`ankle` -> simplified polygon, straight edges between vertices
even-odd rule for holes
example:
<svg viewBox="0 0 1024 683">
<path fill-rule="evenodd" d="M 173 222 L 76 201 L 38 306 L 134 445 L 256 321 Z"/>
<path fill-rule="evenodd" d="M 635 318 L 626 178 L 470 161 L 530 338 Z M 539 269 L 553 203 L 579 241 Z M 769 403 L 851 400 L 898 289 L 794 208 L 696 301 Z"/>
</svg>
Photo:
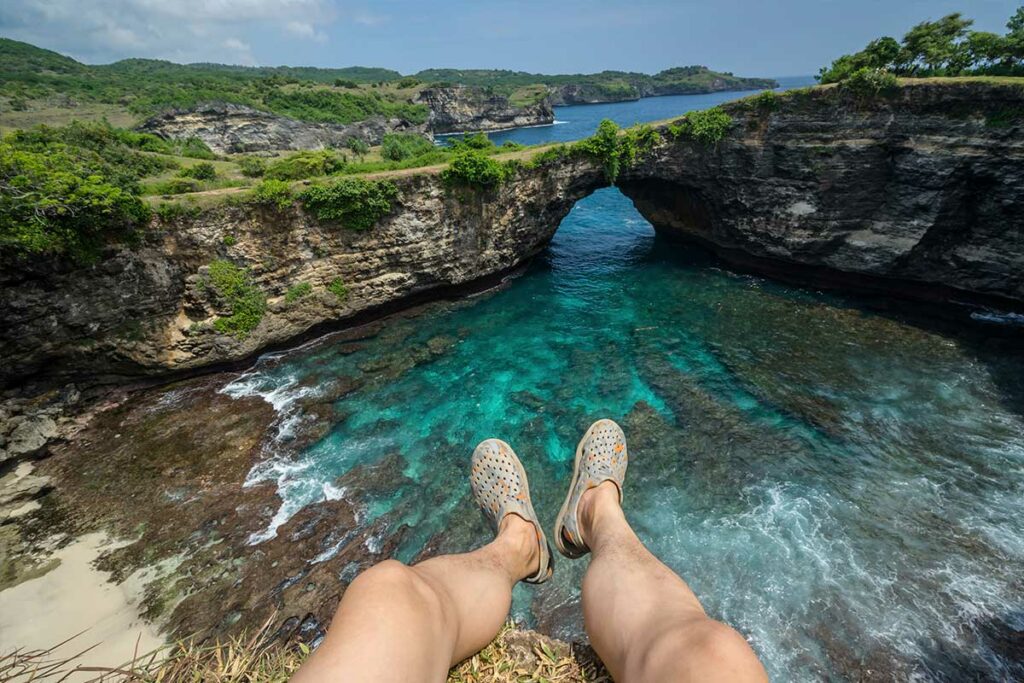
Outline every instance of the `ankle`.
<svg viewBox="0 0 1024 683">
<path fill-rule="evenodd" d="M 503 555 L 511 559 L 509 565 L 514 579 L 519 580 L 533 575 L 539 570 L 540 555 L 536 528 L 533 524 L 515 514 L 509 514 L 500 521 L 497 539 L 503 546 Z"/>
<path fill-rule="evenodd" d="M 618 488 L 612 481 L 604 481 L 596 487 L 588 490 L 581 496 L 578 508 L 578 518 L 580 530 L 587 545 L 593 549 L 595 542 L 599 536 L 599 530 L 601 523 L 612 515 L 622 516 Z"/>
</svg>

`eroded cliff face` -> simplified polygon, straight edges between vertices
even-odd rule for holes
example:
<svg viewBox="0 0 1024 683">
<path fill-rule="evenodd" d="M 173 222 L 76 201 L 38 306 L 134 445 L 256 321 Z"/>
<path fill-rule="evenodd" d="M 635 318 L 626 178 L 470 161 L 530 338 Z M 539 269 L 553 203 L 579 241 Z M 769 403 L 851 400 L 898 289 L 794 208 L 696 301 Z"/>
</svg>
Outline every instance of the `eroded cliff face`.
<svg viewBox="0 0 1024 683">
<path fill-rule="evenodd" d="M 199 370 L 242 361 L 267 348 L 282 346 L 330 326 L 342 326 L 414 300 L 473 286 L 519 265 L 543 248 L 575 201 L 607 183 L 598 163 L 571 155 L 538 168 L 522 168 L 499 189 L 481 193 L 447 189 L 433 173 L 396 177 L 401 193 L 393 212 L 370 230 L 358 233 L 317 221 L 296 207 L 282 212 L 245 205 L 220 207 L 168 224 L 155 222 L 140 245 L 112 248 L 95 266 L 81 267 L 55 261 L 0 264 L 0 386 L 18 385 L 28 380 L 105 382 Z M 978 83 L 906 86 L 891 97 L 860 99 L 829 88 L 793 94 L 757 105 L 749 101 L 727 106 L 734 123 L 721 141 L 707 145 L 662 129 L 663 141 L 620 176 L 619 185 L 658 231 L 706 245 L 725 257 L 762 272 L 799 280 L 943 302 L 975 302 L 1007 310 L 1024 310 L 1024 92 L 1015 87 Z M 207 266 L 220 258 L 247 268 L 268 299 L 268 309 L 257 327 L 244 339 L 216 332 L 211 322 L 225 313 L 203 285 Z M 312 292 L 290 303 L 284 299 L 289 287 L 309 283 Z M 341 299 L 327 287 L 338 278 L 349 292 Z"/>
<path fill-rule="evenodd" d="M 245 359 L 263 349 L 294 340 L 318 325 L 343 323 L 360 315 L 408 302 L 420 294 L 458 288 L 516 267 L 542 249 L 576 201 L 604 182 L 595 164 L 580 161 L 547 169 L 523 170 L 514 182 L 484 193 L 446 189 L 437 175 L 425 174 L 395 179 L 401 192 L 394 211 L 366 233 L 320 222 L 296 207 L 282 211 L 249 205 L 225 206 L 167 223 L 155 220 L 141 245 L 111 249 L 96 266 L 78 267 L 57 261 L 0 266 L 0 356 L 4 357 L 0 384 L 11 384 L 32 376 L 105 382 L 192 370 Z M 220 258 L 250 269 L 254 282 L 268 296 L 268 308 L 259 325 L 244 338 L 218 333 L 211 325 L 218 315 L 229 314 L 206 287 L 207 266 Z M 291 303 L 285 300 L 287 289 L 307 282 L 313 291 Z M 348 291 L 343 299 L 327 288 L 338 278 Z"/>
<path fill-rule="evenodd" d="M 660 231 L 702 242 L 727 257 L 774 274 L 942 301 L 990 298 L 1011 308 L 1024 303 L 1024 91 L 1018 87 L 966 82 L 951 85 L 922 83 L 903 87 L 890 97 L 863 99 L 832 89 L 819 89 L 777 98 L 772 106 L 759 108 L 743 102 L 726 106 L 735 123 L 725 139 L 710 147 L 683 140 L 658 146 L 646 160 L 624 174 L 620 184 L 644 216 Z"/>
<path fill-rule="evenodd" d="M 189 109 L 171 110 L 150 118 L 140 126 L 140 130 L 172 139 L 198 137 L 217 153 L 239 153 L 286 150 L 342 148 L 350 138 L 357 138 L 371 145 L 379 145 L 385 133 L 396 132 L 426 133 L 426 126 L 414 125 L 402 119 L 388 119 L 377 117 L 347 125 L 305 122 L 258 110 L 242 105 L 223 103 L 209 103 Z"/>
<path fill-rule="evenodd" d="M 482 88 L 466 86 L 452 86 L 426 89 L 417 94 L 415 101 L 427 105 L 431 111 L 427 126 L 435 133 L 444 133 L 499 130 L 518 127 L 550 124 L 554 122 L 554 113 L 547 100 L 531 105 L 514 107 L 505 96 L 486 93 Z"/>
</svg>

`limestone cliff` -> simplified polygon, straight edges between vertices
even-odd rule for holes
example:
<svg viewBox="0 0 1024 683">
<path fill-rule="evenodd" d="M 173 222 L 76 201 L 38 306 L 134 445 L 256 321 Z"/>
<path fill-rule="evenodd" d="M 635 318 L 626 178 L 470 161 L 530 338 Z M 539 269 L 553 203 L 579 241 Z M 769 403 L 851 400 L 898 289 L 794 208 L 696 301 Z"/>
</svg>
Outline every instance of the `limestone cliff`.
<svg viewBox="0 0 1024 683">
<path fill-rule="evenodd" d="M 598 163 L 571 155 L 536 168 L 523 168 L 498 189 L 481 193 L 452 193 L 431 173 L 396 177 L 400 192 L 394 211 L 366 233 L 320 223 L 295 207 L 282 212 L 243 205 L 218 207 L 168 224 L 156 220 L 139 246 L 112 247 L 96 266 L 42 260 L 0 263 L 0 385 L 18 384 L 28 379 L 106 381 L 195 370 L 245 360 L 261 350 L 290 343 L 311 332 L 476 283 L 519 265 L 543 248 L 575 201 L 607 183 Z M 921 84 L 902 88 L 892 96 L 864 98 L 828 88 L 730 104 L 733 125 L 719 142 L 707 145 L 662 129 L 663 141 L 619 177 L 619 186 L 659 231 L 706 245 L 743 266 L 788 278 L 943 302 L 972 302 L 1012 310 L 1024 310 L 1024 93 L 1017 87 L 981 83 Z M 245 339 L 217 333 L 210 322 L 222 313 L 202 285 L 206 266 L 220 258 L 247 267 L 268 299 L 268 311 Z M 284 298 L 289 287 L 308 282 L 311 293 L 290 303 Z M 343 299 L 327 286 L 339 277 L 349 292 Z"/>
<path fill-rule="evenodd" d="M 550 104 L 545 100 L 532 105 L 516 106 L 510 103 L 509 99 L 501 95 L 489 93 L 482 88 L 466 86 L 452 86 L 423 89 L 416 97 L 415 101 L 427 105 L 431 111 L 427 125 L 433 133 L 447 133 L 473 131 L 487 131 L 553 123 L 554 115 Z"/>
<path fill-rule="evenodd" d="M 753 100 L 726 105 L 735 121 L 728 136 L 712 148 L 685 141 L 660 146 L 642 163 L 623 174 L 622 189 L 657 229 L 707 244 L 721 254 L 766 272 L 846 287 L 864 288 L 939 301 L 991 300 L 1012 309 L 1024 300 L 1024 89 L 978 82 L 931 84 L 924 82 L 902 87 L 892 95 L 864 98 L 831 87 L 800 91 L 756 105 Z"/>
<path fill-rule="evenodd" d="M 140 126 L 140 130 L 168 138 L 198 137 L 217 153 L 234 153 L 282 150 L 319 149 L 330 147 L 342 148 L 349 138 L 358 138 L 372 145 L 380 144 L 384 134 L 395 131 L 424 133 L 426 129 L 423 125 L 413 125 L 402 119 L 387 119 L 376 117 L 348 125 L 305 122 L 258 110 L 242 105 L 222 103 L 208 103 L 189 109 L 169 110 L 149 119 Z"/>
<path fill-rule="evenodd" d="M 463 286 L 510 269 L 542 250 L 571 206 L 603 181 L 595 165 L 578 162 L 527 171 L 496 191 L 468 197 L 446 190 L 437 175 L 424 174 L 395 179 L 401 192 L 394 211 L 367 232 L 358 232 L 320 222 L 296 207 L 286 210 L 226 205 L 168 223 L 155 219 L 141 245 L 111 248 L 98 265 L 79 267 L 58 260 L 0 264 L 0 386 L 40 373 L 48 377 L 116 381 L 129 377 L 191 370 L 244 359 L 265 348 L 288 342 L 317 326 L 402 303 L 422 293 Z M 209 324 L 221 312 L 204 287 L 205 266 L 224 258 L 250 269 L 257 285 L 268 295 L 268 309 L 258 327 L 243 339 L 217 333 Z M 290 287 L 308 282 L 313 292 L 289 304 L 284 297 Z M 343 300 L 326 288 L 339 278 L 348 291 Z"/>
</svg>

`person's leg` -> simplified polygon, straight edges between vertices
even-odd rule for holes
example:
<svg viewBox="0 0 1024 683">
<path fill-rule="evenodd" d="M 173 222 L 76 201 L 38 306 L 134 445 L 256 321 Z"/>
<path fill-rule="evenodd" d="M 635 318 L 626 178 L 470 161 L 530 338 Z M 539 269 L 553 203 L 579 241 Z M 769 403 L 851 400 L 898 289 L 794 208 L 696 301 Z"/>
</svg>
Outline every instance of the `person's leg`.
<svg viewBox="0 0 1024 683">
<path fill-rule="evenodd" d="M 583 582 L 583 603 L 585 627 L 593 647 L 618 683 L 685 681 L 767 681 L 767 675 L 757 657 L 742 636 L 731 628 L 706 616 L 697 598 L 684 581 L 646 549 L 627 522 L 620 505 L 618 490 L 613 482 L 606 481 L 582 495 L 578 509 L 579 529 L 593 556 Z"/>
<path fill-rule="evenodd" d="M 514 583 L 537 572 L 539 549 L 534 525 L 511 513 L 502 519 L 497 537 L 487 545 L 470 553 L 437 557 L 410 567 L 389 559 L 360 574 L 346 590 L 325 640 L 292 679 L 293 683 L 332 682 L 445 681 L 449 667 L 483 648 L 496 636 L 508 615 Z"/>
</svg>

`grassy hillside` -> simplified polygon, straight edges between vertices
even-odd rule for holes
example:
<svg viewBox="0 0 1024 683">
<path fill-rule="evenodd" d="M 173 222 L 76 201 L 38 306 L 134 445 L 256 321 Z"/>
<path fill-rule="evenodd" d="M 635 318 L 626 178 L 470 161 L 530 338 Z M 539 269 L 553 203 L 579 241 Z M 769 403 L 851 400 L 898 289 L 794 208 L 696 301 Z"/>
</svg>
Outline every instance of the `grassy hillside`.
<svg viewBox="0 0 1024 683">
<path fill-rule="evenodd" d="M 128 59 L 106 65 L 86 65 L 58 53 L 0 37 L 0 128 L 20 128 L 38 123 L 65 124 L 76 118 L 94 120 L 106 117 L 120 125 L 129 125 L 170 107 L 186 108 L 212 100 L 242 104 L 307 121 L 349 123 L 380 115 L 422 123 L 429 115 L 425 106 L 412 103 L 414 95 L 425 87 L 446 83 L 479 86 L 510 97 L 514 105 L 532 104 L 549 95 L 549 88 L 570 84 L 580 86 L 590 99 L 633 99 L 646 95 L 704 92 L 718 89 L 771 87 L 775 83 L 764 79 L 745 79 L 699 67 L 674 68 L 654 75 L 615 71 L 587 74 L 549 75 L 497 70 L 429 69 L 409 77 L 383 68 L 250 67 L 202 63 L 183 65 L 161 60 Z"/>
</svg>

